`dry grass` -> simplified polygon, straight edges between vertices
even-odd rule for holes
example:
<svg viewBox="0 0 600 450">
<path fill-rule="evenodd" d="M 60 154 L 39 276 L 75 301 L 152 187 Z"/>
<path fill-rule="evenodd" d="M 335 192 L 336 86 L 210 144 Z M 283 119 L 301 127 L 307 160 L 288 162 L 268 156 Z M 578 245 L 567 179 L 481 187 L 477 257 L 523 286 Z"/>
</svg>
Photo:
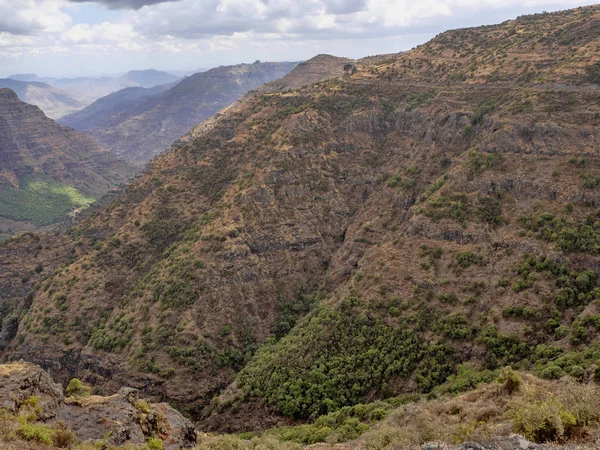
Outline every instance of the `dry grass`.
<svg viewBox="0 0 600 450">
<path fill-rule="evenodd" d="M 205 436 L 200 438 L 200 443 L 194 450 L 299 450 L 303 447 L 298 444 L 287 442 L 283 442 L 273 437 L 255 437 L 248 441 L 239 438 L 235 436 L 223 436 L 213 437 Z"/>
<path fill-rule="evenodd" d="M 530 440 L 564 442 L 592 447 L 600 443 L 600 388 L 592 384 L 582 384 L 570 379 L 555 381 L 542 380 L 528 374 L 519 374 L 524 383 L 510 395 L 504 384 L 496 383 L 481 386 L 475 390 L 455 397 L 409 404 L 397 409 L 377 428 L 360 439 L 360 448 L 367 450 L 391 450 L 417 448 L 425 442 L 436 441 L 452 444 L 473 440 L 483 442 L 514 433 L 522 434 Z"/>
<path fill-rule="evenodd" d="M 15 372 L 22 371 L 26 370 L 32 366 L 28 363 L 22 362 L 13 363 L 5 364 L 0 365 L 0 376 L 7 377 L 11 374 Z"/>
</svg>

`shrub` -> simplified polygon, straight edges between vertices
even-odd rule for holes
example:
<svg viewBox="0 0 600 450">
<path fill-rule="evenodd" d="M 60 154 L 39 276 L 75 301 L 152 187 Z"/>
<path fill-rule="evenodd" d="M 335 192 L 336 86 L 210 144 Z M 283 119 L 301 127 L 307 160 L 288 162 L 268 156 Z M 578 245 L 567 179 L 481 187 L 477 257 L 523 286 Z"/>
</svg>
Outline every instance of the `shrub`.
<svg viewBox="0 0 600 450">
<path fill-rule="evenodd" d="M 151 413 L 151 408 L 148 402 L 143 400 L 138 400 L 135 404 L 135 408 L 142 413 L 147 414 Z"/>
<path fill-rule="evenodd" d="M 483 261 L 481 257 L 472 252 L 467 251 L 465 252 L 461 252 L 456 255 L 456 259 L 459 266 L 463 268 L 467 268 L 474 264 L 482 265 Z"/>
<path fill-rule="evenodd" d="M 561 367 L 555 364 L 549 364 L 541 371 L 540 375 L 542 378 L 549 379 L 557 379 L 561 378 L 564 374 L 564 373 Z"/>
<path fill-rule="evenodd" d="M 505 335 L 499 332 L 495 327 L 491 326 L 483 330 L 479 339 L 487 350 L 486 364 L 488 368 L 493 369 L 513 363 L 529 356 L 531 352 L 531 348 L 525 342 L 521 342 L 519 338 L 515 335 Z"/>
<path fill-rule="evenodd" d="M 525 397 L 520 399 L 513 403 L 509 409 L 508 414 L 514 431 L 535 442 L 557 441 L 561 441 L 568 437 L 577 423 L 575 416 L 563 406 L 559 399 L 545 395 L 538 391 L 531 391 Z"/>
<path fill-rule="evenodd" d="M 66 389 L 67 396 L 81 397 L 85 397 L 90 395 L 90 388 L 81 382 L 81 380 L 77 378 L 70 379 L 70 381 Z"/>
<path fill-rule="evenodd" d="M 68 448 L 72 446 L 75 442 L 75 436 L 70 430 L 69 431 L 63 423 L 60 428 L 54 431 L 54 435 L 52 436 L 52 440 L 54 447 L 59 448 Z"/>
<path fill-rule="evenodd" d="M 511 367 L 506 367 L 501 371 L 500 375 L 497 380 L 502 386 L 503 391 L 510 395 L 516 392 L 520 389 L 522 382 L 521 378 Z"/>
<path fill-rule="evenodd" d="M 578 427 L 582 427 L 597 421 L 600 416 L 600 392 L 597 386 L 582 384 L 575 381 L 570 381 L 563 386 L 559 392 L 552 392 L 543 387 L 530 388 L 523 397 L 514 400 L 509 404 L 508 415 L 511 421 L 514 431 L 535 442 L 555 441 L 562 441 L 572 436 Z"/>
<path fill-rule="evenodd" d="M 32 441 L 51 446 L 53 443 L 53 435 L 54 433 L 52 429 L 46 425 L 30 423 L 24 418 L 20 417 L 19 419 L 19 426 L 16 431 L 17 436 L 27 441 Z"/>
<path fill-rule="evenodd" d="M 471 178 L 481 174 L 488 169 L 492 169 L 499 170 L 503 168 L 504 162 L 503 154 L 499 153 L 483 154 L 479 152 L 477 148 L 473 148 L 469 153 L 468 158 L 466 163 L 467 173 Z"/>
<path fill-rule="evenodd" d="M 31 396 L 24 400 L 19 409 L 19 414 L 27 420 L 30 421 L 36 420 L 41 414 L 41 408 L 39 405 L 39 397 L 35 396 Z"/>
<path fill-rule="evenodd" d="M 450 293 L 448 294 L 441 294 L 439 297 L 439 301 L 446 304 L 455 305 L 457 304 L 458 299 L 455 293 Z"/>
<path fill-rule="evenodd" d="M 497 371 L 493 371 L 486 369 L 478 369 L 474 367 L 469 363 L 465 363 L 458 366 L 455 374 L 449 376 L 445 383 L 437 387 L 433 391 L 433 393 L 440 394 L 450 393 L 453 394 L 470 390 L 483 383 L 489 383 L 497 378 Z"/>
<path fill-rule="evenodd" d="M 221 436 L 214 439 L 212 439 L 206 442 L 201 442 L 196 448 L 196 450 L 244 450 L 247 448 L 243 441 L 237 437 L 231 436 Z"/>
<path fill-rule="evenodd" d="M 466 194 L 458 194 L 448 197 L 442 194 L 440 197 L 428 200 L 421 211 L 423 214 L 435 221 L 442 219 L 451 219 L 462 224 L 466 224 L 467 220 L 471 218 L 476 212 L 476 211 Z"/>
<path fill-rule="evenodd" d="M 533 231 L 536 238 L 556 243 L 563 252 L 568 253 L 579 251 L 594 254 L 600 254 L 600 211 L 588 216 L 584 222 L 577 222 L 573 220 L 568 220 L 563 217 L 556 217 L 547 213 L 542 214 L 535 218 L 525 215 L 521 217 L 521 224 L 525 229 Z M 584 180 L 584 184 L 590 182 Z"/>
<path fill-rule="evenodd" d="M 163 443 L 161 439 L 150 437 L 146 442 L 147 445 L 149 450 L 163 450 Z"/>
</svg>

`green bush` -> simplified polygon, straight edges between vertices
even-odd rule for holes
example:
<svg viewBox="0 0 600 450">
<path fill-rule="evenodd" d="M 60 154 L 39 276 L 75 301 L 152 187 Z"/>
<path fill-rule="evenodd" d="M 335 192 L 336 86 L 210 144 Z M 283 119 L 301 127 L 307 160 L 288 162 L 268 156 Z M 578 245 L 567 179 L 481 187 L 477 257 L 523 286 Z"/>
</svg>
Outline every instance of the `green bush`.
<svg viewBox="0 0 600 450">
<path fill-rule="evenodd" d="M 78 378 L 74 378 L 70 380 L 70 381 L 66 389 L 67 396 L 81 397 L 85 397 L 90 395 L 91 389 L 83 383 Z"/>
<path fill-rule="evenodd" d="M 52 446 L 53 442 L 54 430 L 51 428 L 45 425 L 27 422 L 24 418 L 19 418 L 19 425 L 16 431 L 17 436 L 26 441 L 32 441 L 50 446 Z"/>
<path fill-rule="evenodd" d="M 561 385 L 560 390 L 553 392 L 544 387 L 529 388 L 521 398 L 513 400 L 509 405 L 507 414 L 512 423 L 514 431 L 533 441 L 540 442 L 559 442 L 564 441 L 574 436 L 582 436 L 585 432 L 582 428 L 596 423 L 600 417 L 600 391 L 596 385 L 580 383 L 575 381 L 571 381 Z"/>
<path fill-rule="evenodd" d="M 463 268 L 467 268 L 474 264 L 481 265 L 483 264 L 483 259 L 479 256 L 472 252 L 467 251 L 465 252 L 459 252 L 456 256 L 456 260 L 459 266 Z"/>
<path fill-rule="evenodd" d="M 312 308 L 326 297 L 324 290 L 310 294 L 302 294 L 290 299 L 284 296 L 280 296 L 277 306 L 277 316 L 272 327 L 271 332 L 276 339 L 279 339 L 288 333 L 294 326 L 299 319 L 307 314 Z"/>
<path fill-rule="evenodd" d="M 532 287 L 535 279 L 534 272 L 542 273 L 553 278 L 558 289 L 556 296 L 556 307 L 560 310 L 577 307 L 588 304 L 595 299 L 600 297 L 600 289 L 597 284 L 597 275 L 595 271 L 589 270 L 571 270 L 566 265 L 552 260 L 544 256 L 536 257 L 531 256 L 526 258 L 515 270 L 519 277 L 518 281 L 512 286 L 516 293 Z"/>
<path fill-rule="evenodd" d="M 476 210 L 471 203 L 465 194 L 457 194 L 449 197 L 442 195 L 439 197 L 431 199 L 425 204 L 421 210 L 422 213 L 433 220 L 448 219 L 452 219 L 461 224 L 465 223 L 476 214 Z"/>
<path fill-rule="evenodd" d="M 448 393 L 453 394 L 470 390 L 483 383 L 489 383 L 497 378 L 497 371 L 493 371 L 488 369 L 481 369 L 475 368 L 471 363 L 466 363 L 458 366 L 455 374 L 449 376 L 443 384 L 433 389 L 433 393 L 440 394 L 444 394 Z"/>
<path fill-rule="evenodd" d="M 528 344 L 522 341 L 515 335 L 505 335 L 499 332 L 496 327 L 492 326 L 483 330 L 478 340 L 487 348 L 486 361 L 486 366 L 490 369 L 495 369 L 499 367 L 505 366 L 523 359 L 527 357 L 531 354 L 532 350 Z"/>
<path fill-rule="evenodd" d="M 489 169 L 500 170 L 504 168 L 504 156 L 500 153 L 483 154 L 479 152 L 477 148 L 473 148 L 469 153 L 466 163 L 467 174 L 472 178 L 481 174 Z"/>
<path fill-rule="evenodd" d="M 163 443 L 161 439 L 151 437 L 147 439 L 146 443 L 149 450 L 163 450 Z"/>
<path fill-rule="evenodd" d="M 509 415 L 514 431 L 522 435 L 526 438 L 536 442 L 559 441 L 563 440 L 569 436 L 577 424 L 576 418 L 572 412 L 566 409 L 558 398 L 553 397 L 539 393 L 530 392 L 524 399 L 512 404 L 509 410 Z"/>
<path fill-rule="evenodd" d="M 522 384 L 522 379 L 513 369 L 509 367 L 504 367 L 500 373 L 500 375 L 497 380 L 502 386 L 503 391 L 510 395 L 514 394 L 515 392 L 519 391 Z"/>
</svg>

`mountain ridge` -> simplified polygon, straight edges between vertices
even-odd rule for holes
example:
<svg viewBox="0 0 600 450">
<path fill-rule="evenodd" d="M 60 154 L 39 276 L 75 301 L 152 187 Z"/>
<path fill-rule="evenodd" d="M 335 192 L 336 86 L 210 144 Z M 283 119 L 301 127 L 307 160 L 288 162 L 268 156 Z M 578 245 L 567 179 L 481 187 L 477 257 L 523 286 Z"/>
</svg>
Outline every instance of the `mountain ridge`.
<svg viewBox="0 0 600 450">
<path fill-rule="evenodd" d="M 194 126 L 213 115 L 237 99 L 249 90 L 257 87 L 265 82 L 284 75 L 294 67 L 297 63 L 258 63 L 233 66 L 223 66 L 193 75 L 184 79 L 167 90 L 147 98 L 142 102 L 135 102 L 131 108 L 118 109 L 108 117 L 100 115 L 94 123 L 95 117 L 85 122 L 78 120 L 87 110 L 62 118 L 61 123 L 74 127 L 93 136 L 99 143 L 119 155 L 136 164 L 143 164 L 171 145 L 175 140 L 186 133 Z"/>
</svg>

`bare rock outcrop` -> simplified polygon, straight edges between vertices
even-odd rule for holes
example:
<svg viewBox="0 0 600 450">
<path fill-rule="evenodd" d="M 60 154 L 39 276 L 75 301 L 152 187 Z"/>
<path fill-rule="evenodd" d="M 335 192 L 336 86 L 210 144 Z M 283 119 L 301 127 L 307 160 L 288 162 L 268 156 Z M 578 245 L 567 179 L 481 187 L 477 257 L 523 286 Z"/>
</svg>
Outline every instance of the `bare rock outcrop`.
<svg viewBox="0 0 600 450">
<path fill-rule="evenodd" d="M 49 374 L 37 366 L 29 363 L 19 362 L 0 365 L 0 406 L 16 414 L 28 399 L 35 397 L 40 407 L 39 420 L 51 426 L 66 425 L 75 435 L 77 439 L 86 442 L 106 441 L 107 445 L 141 444 L 151 437 L 162 439 L 164 450 L 175 450 L 194 447 L 196 440 L 195 428 L 191 422 L 166 403 L 149 403 L 139 398 L 137 390 L 124 387 L 112 396 L 65 397 L 61 386 L 53 382 Z"/>
</svg>

